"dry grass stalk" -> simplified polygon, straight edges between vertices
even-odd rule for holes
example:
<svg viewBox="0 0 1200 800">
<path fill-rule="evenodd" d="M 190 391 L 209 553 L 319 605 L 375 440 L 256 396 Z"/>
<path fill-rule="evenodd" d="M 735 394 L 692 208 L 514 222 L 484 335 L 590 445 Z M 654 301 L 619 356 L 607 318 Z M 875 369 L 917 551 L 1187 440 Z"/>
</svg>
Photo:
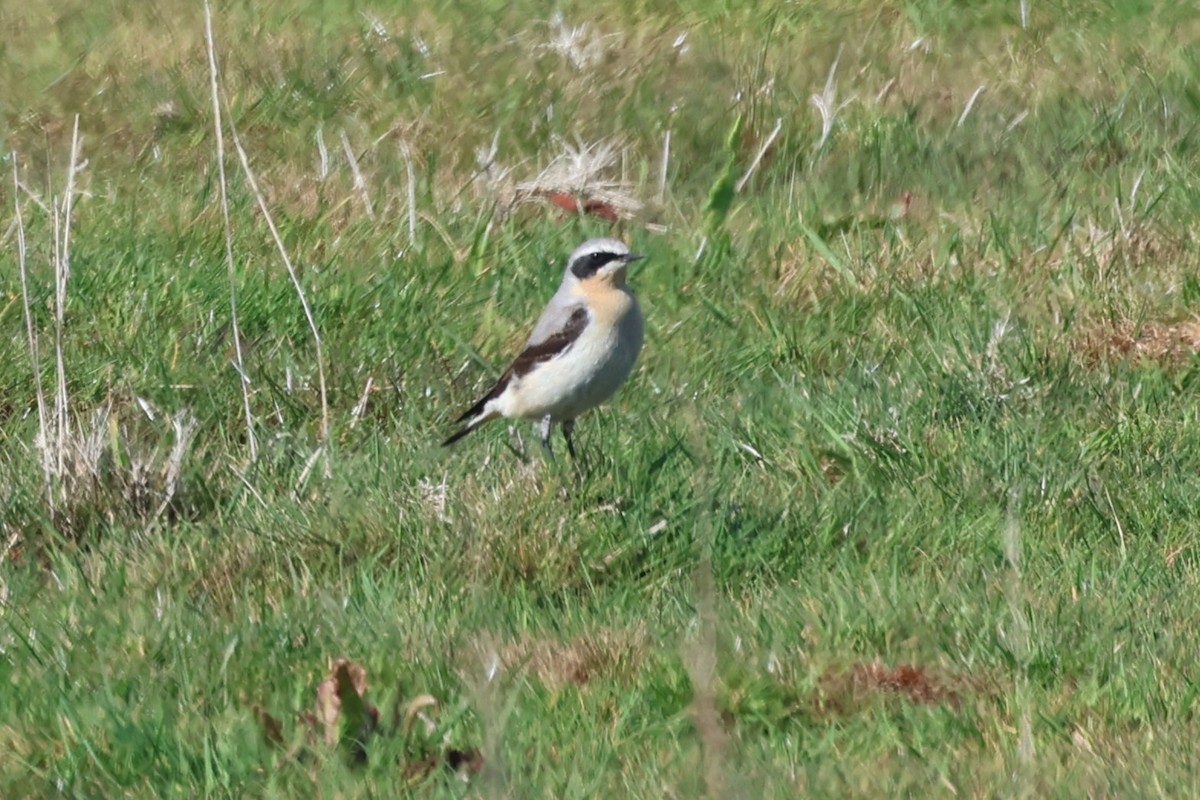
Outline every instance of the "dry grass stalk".
<svg viewBox="0 0 1200 800">
<path fill-rule="evenodd" d="M 696 601 L 699 619 L 699 636 L 686 653 L 685 664 L 693 689 L 691 712 L 694 726 L 700 739 L 703 758 L 703 774 L 707 797 L 716 798 L 725 797 L 728 769 L 729 738 L 722 724 L 720 712 L 717 706 L 716 591 L 710 563 L 706 558 L 699 567 L 696 578 Z"/>
<path fill-rule="evenodd" d="M 813 93 L 810 97 L 810 103 L 817 111 L 821 119 L 821 134 L 813 149 L 818 151 L 822 149 L 833 131 L 838 115 L 856 99 L 853 95 L 839 103 L 837 97 L 837 84 L 836 75 L 843 47 L 839 47 L 838 52 L 830 68 L 823 90 L 820 94 Z"/>
<path fill-rule="evenodd" d="M 67 175 L 65 194 L 60 208 L 58 204 L 52 204 L 54 223 L 55 313 L 55 331 L 56 385 L 53 443 L 55 454 L 54 462 L 59 476 L 65 472 L 70 428 L 69 403 L 65 369 L 65 360 L 63 342 L 65 307 L 67 290 L 70 274 L 70 236 L 75 178 L 78 164 L 79 146 L 79 118 L 77 114 L 74 119 L 70 159 Z"/>
<path fill-rule="evenodd" d="M 196 429 L 197 421 L 190 411 L 184 410 L 172 416 L 171 421 L 174 432 L 174 442 L 163 469 L 164 475 L 163 498 L 154 516 L 161 517 L 178 493 L 184 458 L 190 448 Z"/>
<path fill-rule="evenodd" d="M 90 512 L 109 518 L 122 514 L 158 518 L 172 506 L 179 494 L 183 463 L 197 426 L 189 411 L 178 412 L 170 419 L 175 433 L 173 446 L 164 460 L 157 451 L 140 449 L 133 437 L 122 441 L 122 430 L 114 419 L 111 400 L 91 411 L 90 419 L 73 423 L 65 367 L 65 307 L 71 272 L 71 236 L 77 175 L 86 164 L 80 162 L 79 116 L 75 117 L 64 194 L 45 207 L 52 221 L 52 263 L 54 274 L 55 371 L 54 406 L 51 412 L 41 377 L 41 356 L 30 296 L 25 220 L 17 155 L 13 153 L 14 219 L 26 333 L 34 377 L 39 426 L 35 447 L 40 457 L 46 501 L 51 520 L 67 533 L 85 530 Z M 137 400 L 150 422 L 157 418 L 153 408 L 141 398 Z"/>
<path fill-rule="evenodd" d="M 756 171 L 764 157 L 781 131 L 783 123 L 782 118 L 778 118 L 773 129 L 764 141 L 759 150 L 746 171 L 736 184 L 735 191 L 740 193 Z"/>
<path fill-rule="evenodd" d="M 957 121 L 955 128 L 961 128 L 974 108 L 979 97 L 985 92 L 987 87 L 984 85 L 979 85 L 974 91 L 968 100 L 963 111 Z"/>
<path fill-rule="evenodd" d="M 329 415 L 322 340 L 298 274 L 284 244 L 264 196 L 259 186 L 244 149 L 241 144 L 235 127 L 230 123 L 230 129 L 235 147 L 248 182 L 266 222 L 272 237 L 298 296 L 299 301 L 313 337 L 316 353 L 321 411 L 321 419 L 320 440 L 323 447 L 329 442 Z M 327 460 L 326 472 L 328 476 L 329 465 Z"/>
<path fill-rule="evenodd" d="M 402 138 L 399 142 L 399 150 L 404 161 L 406 170 L 407 218 L 410 247 L 416 244 L 416 229 L 417 215 L 416 204 L 415 171 L 411 153 L 408 143 Z"/>
<path fill-rule="evenodd" d="M 1012 625 L 1001 632 L 1018 666 L 1015 682 L 1015 692 L 1019 715 L 1017 751 L 1020 777 L 1027 777 L 1033 768 L 1036 752 L 1032 727 L 1032 713 L 1029 683 L 1029 667 L 1033 651 L 1030 619 L 1024 592 L 1022 569 L 1022 535 L 1019 514 L 1020 491 L 1015 487 L 1010 489 L 1002 533 L 1002 541 L 1007 568 L 1004 590 Z"/>
<path fill-rule="evenodd" d="M 330 171 L 330 159 L 328 149 L 325 143 L 322 129 L 318 127 L 316 132 L 315 139 L 318 152 L 318 179 L 323 182 L 328 178 Z"/>
<path fill-rule="evenodd" d="M 671 130 L 669 129 L 664 133 L 663 148 L 660 163 L 660 170 L 658 184 L 657 201 L 660 205 L 664 203 L 668 176 L 671 148 Z"/>
<path fill-rule="evenodd" d="M 232 226 L 229 212 L 227 182 L 224 164 L 225 160 L 223 132 L 218 83 L 218 70 L 212 24 L 211 4 L 205 0 L 206 41 L 209 64 L 210 86 L 214 118 L 214 129 L 216 144 L 219 192 L 224 230 L 225 248 L 230 294 L 231 326 L 235 355 L 235 368 L 238 374 L 243 401 L 243 409 L 247 432 L 247 440 L 252 461 L 257 460 L 258 449 L 253 416 L 250 403 L 249 381 L 245 370 L 237 308 L 236 275 L 232 241 Z"/>
<path fill-rule="evenodd" d="M 365 180 L 350 142 L 344 128 L 339 133 L 344 152 L 352 173 L 354 186 L 361 198 L 365 210 L 369 219 L 374 220 L 375 214 Z"/>
<path fill-rule="evenodd" d="M 27 249 L 22 208 L 17 152 L 12 153 L 14 191 L 14 205 L 18 255 L 18 264 L 27 337 L 35 386 L 39 425 L 38 446 L 43 474 L 43 483 L 48 506 L 53 509 L 54 503 L 53 480 L 54 469 L 48 444 L 50 440 L 47 404 L 41 377 L 41 361 L 37 337 L 33 322 L 28 284 Z"/>
</svg>

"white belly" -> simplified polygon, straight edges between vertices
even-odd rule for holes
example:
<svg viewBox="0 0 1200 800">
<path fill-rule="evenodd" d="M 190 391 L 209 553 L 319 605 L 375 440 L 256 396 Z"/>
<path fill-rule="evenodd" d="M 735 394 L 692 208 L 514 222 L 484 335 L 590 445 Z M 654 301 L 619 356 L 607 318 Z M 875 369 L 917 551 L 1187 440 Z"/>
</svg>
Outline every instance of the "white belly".
<svg viewBox="0 0 1200 800">
<path fill-rule="evenodd" d="M 554 423 L 569 420 L 609 399 L 620 388 L 632 371 L 642 346 L 643 328 L 641 313 L 634 301 L 616 321 L 616 325 L 604 326 L 591 323 L 565 353 L 542 364 L 510 386 L 501 398 L 500 411 L 504 416 L 541 419 L 549 415 Z"/>
</svg>

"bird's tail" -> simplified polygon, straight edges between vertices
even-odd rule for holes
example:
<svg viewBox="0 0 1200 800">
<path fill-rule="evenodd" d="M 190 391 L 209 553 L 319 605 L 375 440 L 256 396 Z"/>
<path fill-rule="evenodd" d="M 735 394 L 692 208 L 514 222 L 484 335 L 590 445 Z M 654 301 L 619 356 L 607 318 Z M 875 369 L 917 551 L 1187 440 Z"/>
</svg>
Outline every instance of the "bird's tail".
<svg viewBox="0 0 1200 800">
<path fill-rule="evenodd" d="M 487 408 L 488 403 L 494 398 L 490 396 L 484 398 L 461 415 L 456 421 L 460 423 L 466 421 L 464 426 L 442 442 L 442 446 L 448 446 L 456 442 L 480 426 L 500 415 L 495 411 Z"/>
<path fill-rule="evenodd" d="M 443 447 L 449 446 L 456 442 L 474 430 L 486 420 L 481 420 L 477 423 L 469 424 L 461 428 L 442 442 Z"/>
</svg>

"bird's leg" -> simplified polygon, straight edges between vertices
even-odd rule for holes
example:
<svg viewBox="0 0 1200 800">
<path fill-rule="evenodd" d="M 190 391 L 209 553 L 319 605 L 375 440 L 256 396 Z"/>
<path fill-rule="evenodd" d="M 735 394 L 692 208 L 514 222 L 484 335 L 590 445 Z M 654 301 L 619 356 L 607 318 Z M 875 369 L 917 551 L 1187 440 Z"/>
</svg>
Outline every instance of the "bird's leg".
<svg viewBox="0 0 1200 800">
<path fill-rule="evenodd" d="M 573 442 L 574 424 L 574 419 L 562 422 L 562 432 L 574 470 L 577 486 L 584 477 L 587 471 L 585 464 L 577 455 Z"/>
<path fill-rule="evenodd" d="M 574 419 L 563 421 L 561 429 L 563 437 L 566 443 L 567 450 L 572 461 L 577 461 L 577 455 L 573 443 Z"/>
<path fill-rule="evenodd" d="M 518 426 L 513 426 L 509 425 L 508 430 L 509 438 L 506 445 L 515 456 L 523 463 L 528 463 L 529 455 L 522 437 Z"/>
<path fill-rule="evenodd" d="M 551 439 L 552 419 L 551 415 L 546 415 L 536 424 L 542 445 L 550 461 L 554 462 L 554 456 L 551 444 Z"/>
<path fill-rule="evenodd" d="M 553 421 L 552 416 L 548 415 L 539 421 L 538 426 L 543 446 L 550 461 L 562 482 L 559 489 L 561 498 L 569 501 L 571 492 L 561 468 L 555 460 L 551 444 L 551 436 Z M 568 430 L 572 424 L 570 420 L 563 422 L 564 430 L 564 435 L 576 474 L 578 479 L 578 464 L 575 460 L 575 454 Z"/>
</svg>

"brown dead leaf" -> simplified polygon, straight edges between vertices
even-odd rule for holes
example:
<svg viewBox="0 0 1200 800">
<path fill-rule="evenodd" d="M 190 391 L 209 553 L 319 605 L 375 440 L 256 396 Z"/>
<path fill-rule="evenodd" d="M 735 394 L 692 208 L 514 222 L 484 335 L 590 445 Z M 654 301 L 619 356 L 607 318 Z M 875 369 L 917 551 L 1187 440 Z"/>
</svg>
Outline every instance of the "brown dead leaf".
<svg viewBox="0 0 1200 800">
<path fill-rule="evenodd" d="M 956 695 L 942 680 L 931 675 L 925 667 L 911 664 L 904 664 L 890 668 L 878 663 L 854 666 L 853 679 L 856 684 L 864 688 L 894 692 L 904 695 L 912 702 L 920 704 L 932 704 L 948 700 L 953 701 Z"/>
<path fill-rule="evenodd" d="M 406 702 L 399 696 L 395 703 L 392 730 L 380 730 L 380 712 L 367 701 L 367 674 L 362 664 L 340 657 L 330 661 L 330 673 L 317 685 L 315 709 L 298 714 L 299 723 L 308 733 L 307 744 L 297 744 L 284 758 L 300 757 L 308 763 L 320 763 L 323 759 L 304 759 L 304 755 L 320 748 L 320 740 L 329 748 L 339 747 L 358 764 L 367 762 L 367 745 L 373 736 L 407 732 L 420 720 L 423 724 L 423 732 L 428 736 L 438 733 L 436 723 L 425 714 L 440 704 L 431 694 L 421 694 Z M 406 779 L 421 780 L 442 766 L 465 777 L 482 771 L 484 760 L 478 749 L 438 748 L 431 753 L 429 744 L 421 745 L 418 740 L 418 751 L 413 760 L 401 762 L 400 767 Z M 280 721 L 261 706 L 255 705 L 254 712 L 265 741 L 272 748 L 285 749 L 287 744 Z"/>
<path fill-rule="evenodd" d="M 328 678 L 319 683 L 316 693 L 316 706 L 315 719 L 323 732 L 325 743 L 331 747 L 336 745 L 339 737 L 340 700 L 337 696 L 337 688 L 336 679 Z"/>
<path fill-rule="evenodd" d="M 583 205 L 583 213 L 598 217 L 607 221 L 614 223 L 618 221 L 618 214 L 615 208 L 610 204 L 600 200 L 594 199 L 587 199 Z"/>
<path fill-rule="evenodd" d="M 576 198 L 567 192 L 555 191 L 545 193 L 546 199 L 552 204 L 565 211 L 572 214 L 576 214 L 580 212 L 579 204 Z"/>
<path fill-rule="evenodd" d="M 371 735 L 378 727 L 379 711 L 366 702 L 365 695 L 367 687 L 365 667 L 340 656 L 331 663 L 331 675 L 319 684 L 316 693 L 316 719 L 321 727 L 325 743 L 331 747 L 340 744 L 349 748 L 357 761 L 366 761 L 366 746 Z"/>
<path fill-rule="evenodd" d="M 416 719 L 420 718 L 424 724 L 425 732 L 431 735 L 436 729 L 436 725 L 423 713 L 426 708 L 436 708 L 438 701 L 431 694 L 421 694 L 409 702 L 404 710 L 403 721 L 404 730 L 411 730 L 413 724 Z"/>
<path fill-rule="evenodd" d="M 830 486 L 836 485 L 844 478 L 848 471 L 843 457 L 828 454 L 820 456 L 818 464 L 822 476 Z"/>
<path fill-rule="evenodd" d="M 563 191 L 547 191 L 542 193 L 543 197 L 556 207 L 573 215 L 592 215 L 610 222 L 617 222 L 619 218 L 618 212 L 612 204 L 596 198 L 588 198 L 582 201 L 570 193 Z"/>
<path fill-rule="evenodd" d="M 255 715 L 265 742 L 272 748 L 283 749 L 286 745 L 280 721 L 259 705 L 254 705 Z"/>
</svg>

